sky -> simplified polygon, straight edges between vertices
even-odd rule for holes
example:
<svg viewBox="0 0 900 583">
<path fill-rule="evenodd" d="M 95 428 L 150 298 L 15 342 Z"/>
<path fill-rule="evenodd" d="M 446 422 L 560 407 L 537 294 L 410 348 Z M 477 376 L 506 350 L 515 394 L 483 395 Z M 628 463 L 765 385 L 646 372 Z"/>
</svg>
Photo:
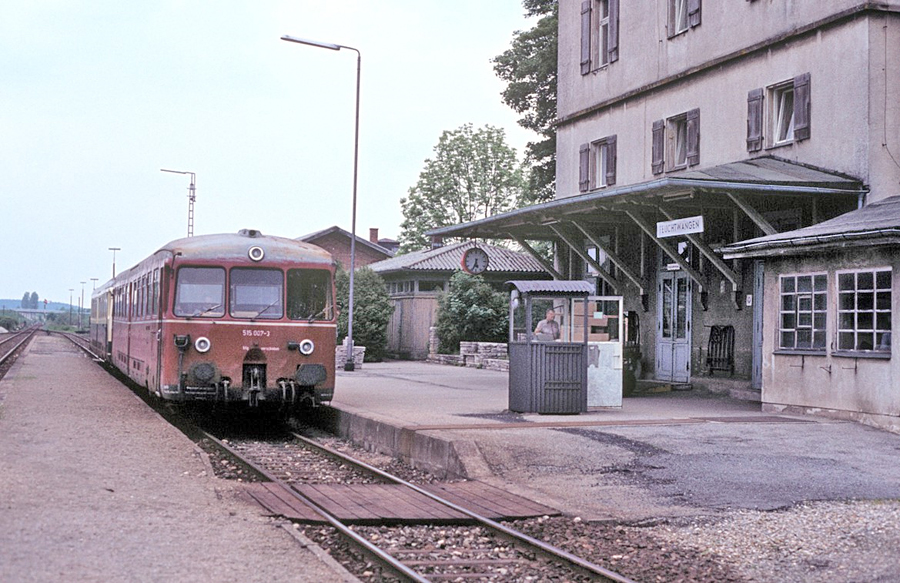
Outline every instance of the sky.
<svg viewBox="0 0 900 583">
<path fill-rule="evenodd" d="M 503 128 L 509 144 L 522 155 L 525 144 L 537 137 L 517 124 L 518 115 L 501 102 L 504 83 L 495 76 L 490 60 L 508 48 L 515 31 L 531 28 L 520 1 L 322 0 L 154 0 L 143 2 L 112 0 L 33 0 L 7 3 L 0 24 L 0 296 L 19 300 L 25 292 L 36 291 L 42 299 L 68 302 L 70 288 L 89 297 L 94 277 L 100 285 L 112 276 L 112 247 L 122 248 L 116 254 L 117 272 L 132 266 L 169 241 L 187 235 L 189 176 L 160 172 L 164 168 L 196 173 L 195 235 L 258 229 L 267 234 L 294 238 L 335 225 L 351 230 L 356 52 L 335 51 L 280 41 L 283 34 L 353 47 L 362 51 L 357 234 L 367 238 L 370 227 L 377 227 L 381 237 L 397 238 L 402 217 L 400 201 L 415 183 L 442 132 L 468 124 Z"/>
</svg>

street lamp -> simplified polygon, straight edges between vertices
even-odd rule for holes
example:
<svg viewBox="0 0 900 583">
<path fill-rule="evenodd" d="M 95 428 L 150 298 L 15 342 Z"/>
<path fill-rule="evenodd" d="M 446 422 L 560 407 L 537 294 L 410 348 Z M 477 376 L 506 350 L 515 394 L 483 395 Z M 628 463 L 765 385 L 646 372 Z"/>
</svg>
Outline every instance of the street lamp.
<svg viewBox="0 0 900 583">
<path fill-rule="evenodd" d="M 356 98 L 355 115 L 354 160 L 353 173 L 352 213 L 351 230 L 351 253 L 350 262 L 349 285 L 348 338 L 346 361 L 344 367 L 344 371 L 353 371 L 355 367 L 353 359 L 354 276 L 355 266 L 356 223 L 358 160 L 359 126 L 360 93 L 361 54 L 358 49 L 351 47 L 332 43 L 328 43 L 293 37 L 286 35 L 281 37 L 281 40 L 337 51 L 343 48 L 357 53 Z"/>
<path fill-rule="evenodd" d="M 96 282 L 97 282 L 99 278 L 91 278 L 89 279 L 93 282 L 92 285 L 92 291 L 96 289 Z"/>
<path fill-rule="evenodd" d="M 194 229 L 194 204 L 196 199 L 195 190 L 195 173 L 188 171 L 179 171 L 175 170 L 161 169 L 161 171 L 171 173 L 183 174 L 191 176 L 191 181 L 189 187 L 188 225 L 187 236 L 192 238 Z"/>
<path fill-rule="evenodd" d="M 79 330 L 83 330 L 83 323 L 84 301 L 84 285 L 87 283 L 84 281 L 80 282 L 81 286 L 81 296 L 79 310 Z"/>
<path fill-rule="evenodd" d="M 115 278 L 116 274 L 116 270 L 115 255 L 117 251 L 121 250 L 121 248 L 111 247 L 107 249 L 113 252 L 112 269 L 112 277 Z"/>
<path fill-rule="evenodd" d="M 70 294 L 70 311 L 69 324 L 71 327 L 73 319 L 72 315 L 73 307 L 72 302 L 73 304 L 72 293 L 74 290 L 73 288 L 69 288 Z"/>
</svg>

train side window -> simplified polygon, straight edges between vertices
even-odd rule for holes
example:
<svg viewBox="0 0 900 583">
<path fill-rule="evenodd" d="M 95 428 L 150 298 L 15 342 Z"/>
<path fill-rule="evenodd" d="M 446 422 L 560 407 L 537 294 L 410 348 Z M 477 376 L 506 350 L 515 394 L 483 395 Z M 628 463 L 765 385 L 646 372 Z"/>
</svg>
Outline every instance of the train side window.
<svg viewBox="0 0 900 583">
<path fill-rule="evenodd" d="M 225 281 L 225 269 L 217 267 L 183 267 L 178 270 L 176 282 L 176 293 L 174 311 L 175 316 L 190 317 L 220 317 L 224 315 Z"/>
<path fill-rule="evenodd" d="M 230 271 L 230 304 L 229 308 L 231 316 L 236 318 L 265 319 L 279 319 L 283 317 L 284 276 L 281 270 L 272 269 L 235 268 Z"/>
<path fill-rule="evenodd" d="M 305 320 L 309 321 L 318 320 L 331 321 L 334 316 L 334 306 L 332 292 L 331 273 L 326 270 L 300 269 L 289 269 L 287 277 L 287 299 L 288 317 L 293 320 Z"/>
</svg>

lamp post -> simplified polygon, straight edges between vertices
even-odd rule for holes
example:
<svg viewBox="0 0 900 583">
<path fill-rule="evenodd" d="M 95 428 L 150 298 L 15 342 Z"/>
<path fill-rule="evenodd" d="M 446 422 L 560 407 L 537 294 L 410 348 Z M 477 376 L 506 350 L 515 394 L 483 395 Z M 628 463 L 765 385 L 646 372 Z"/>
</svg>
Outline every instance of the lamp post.
<svg viewBox="0 0 900 583">
<path fill-rule="evenodd" d="M 69 323 L 70 327 L 72 325 L 73 317 L 72 318 L 73 304 L 72 293 L 74 290 L 73 288 L 69 288 L 70 294 L 70 312 Z"/>
<path fill-rule="evenodd" d="M 174 173 L 187 175 L 188 173 L 191 177 L 191 181 L 189 187 L 189 197 L 188 220 L 187 236 L 192 238 L 194 227 L 194 204 L 196 199 L 195 188 L 195 173 L 188 171 L 181 171 L 165 169 L 161 169 L 162 172 Z"/>
<path fill-rule="evenodd" d="M 97 282 L 99 278 L 91 278 L 89 279 L 93 282 L 92 285 L 92 291 L 96 289 L 96 282 Z"/>
<path fill-rule="evenodd" d="M 80 282 L 81 286 L 81 294 L 79 310 L 79 330 L 83 330 L 83 324 L 84 302 L 84 285 L 87 283 L 84 281 Z"/>
<path fill-rule="evenodd" d="M 360 100 L 361 54 L 359 50 L 353 47 L 298 38 L 286 35 L 281 37 L 281 40 L 337 51 L 343 48 L 356 52 L 357 59 L 355 119 L 353 180 L 352 205 L 351 236 L 351 248 L 349 282 L 348 336 L 346 360 L 344 367 L 344 371 L 353 371 L 355 367 L 353 356 L 354 275 L 355 267 L 356 225 L 358 166 L 359 122 Z"/>
<path fill-rule="evenodd" d="M 112 277 L 115 278 L 116 274 L 116 270 L 115 255 L 117 251 L 121 250 L 121 248 L 113 247 L 111 247 L 107 249 L 113 252 L 112 269 Z"/>
</svg>

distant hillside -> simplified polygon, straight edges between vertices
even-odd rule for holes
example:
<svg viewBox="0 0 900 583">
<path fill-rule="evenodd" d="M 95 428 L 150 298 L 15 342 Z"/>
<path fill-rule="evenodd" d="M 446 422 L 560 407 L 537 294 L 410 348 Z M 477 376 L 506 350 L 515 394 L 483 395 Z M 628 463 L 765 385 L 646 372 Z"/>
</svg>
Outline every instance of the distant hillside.
<svg viewBox="0 0 900 583">
<path fill-rule="evenodd" d="M 22 300 L 20 298 L 16 299 L 0 299 L 0 308 L 4 308 L 8 310 L 14 310 L 19 309 Z M 49 301 L 46 307 L 46 311 L 69 311 L 69 304 L 59 302 Z M 41 311 L 44 309 L 43 298 L 39 302 Z M 90 308 L 88 297 L 84 300 L 88 304 L 84 307 Z M 78 308 L 77 303 L 72 308 L 77 311 Z"/>
</svg>

